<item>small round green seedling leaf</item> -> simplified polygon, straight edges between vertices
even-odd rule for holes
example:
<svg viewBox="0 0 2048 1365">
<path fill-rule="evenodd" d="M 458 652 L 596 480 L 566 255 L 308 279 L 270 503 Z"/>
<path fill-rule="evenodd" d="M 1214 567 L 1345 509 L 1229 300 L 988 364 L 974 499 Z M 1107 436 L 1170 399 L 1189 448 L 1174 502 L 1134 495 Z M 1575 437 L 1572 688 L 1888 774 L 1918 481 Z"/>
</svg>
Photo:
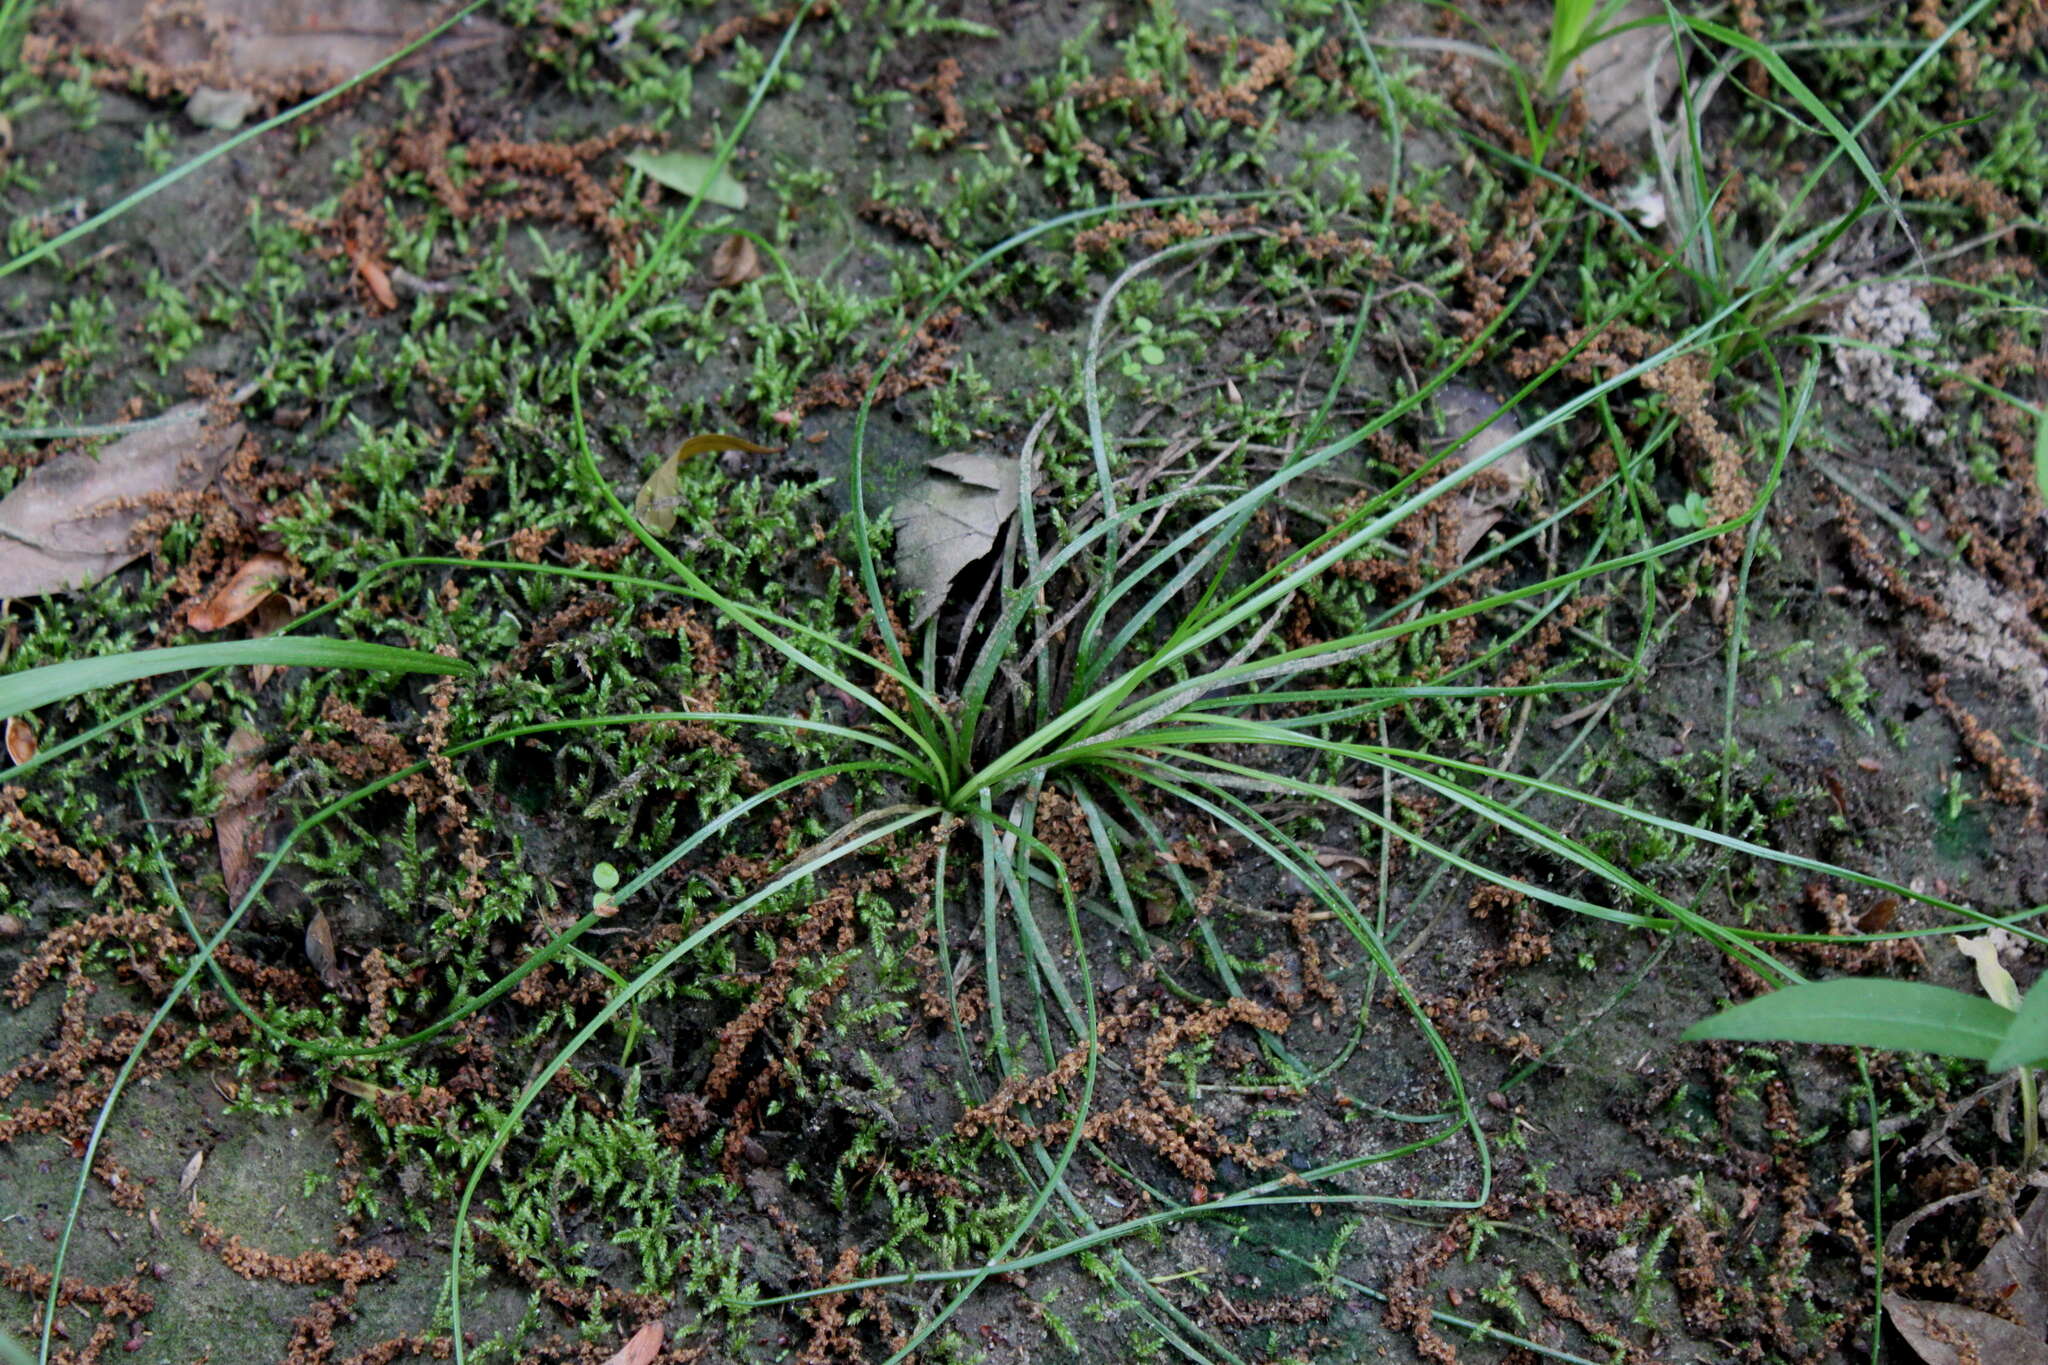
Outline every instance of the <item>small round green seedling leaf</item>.
<svg viewBox="0 0 2048 1365">
<path fill-rule="evenodd" d="M 1682 1036 L 1686 1041 L 1713 1040 L 1779 1041 L 1879 1048 L 1987 1061 L 1995 1056 L 2015 1021 L 2015 1014 L 1983 998 L 1934 985 L 1869 978 L 1843 978 L 1789 986 L 1733 1007 L 1693 1026 Z"/>
<path fill-rule="evenodd" d="M 1165 352 L 1160 346 L 1148 342 L 1138 348 L 1139 357 L 1147 366 L 1157 366 L 1165 363 L 1167 357 Z"/>
<path fill-rule="evenodd" d="M 593 867 L 592 876 L 593 882 L 600 890 L 608 893 L 618 887 L 620 875 L 615 867 L 607 862 L 600 862 Z"/>
</svg>

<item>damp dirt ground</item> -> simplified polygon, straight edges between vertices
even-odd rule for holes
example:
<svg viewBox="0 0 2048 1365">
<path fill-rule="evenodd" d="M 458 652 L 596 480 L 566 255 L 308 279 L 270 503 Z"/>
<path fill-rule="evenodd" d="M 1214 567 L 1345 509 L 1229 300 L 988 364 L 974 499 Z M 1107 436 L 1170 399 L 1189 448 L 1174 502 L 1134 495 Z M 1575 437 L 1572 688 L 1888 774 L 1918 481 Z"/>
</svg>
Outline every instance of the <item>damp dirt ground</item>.
<svg viewBox="0 0 2048 1365">
<path fill-rule="evenodd" d="M 889 773 L 813 783 L 721 834 L 513 990 L 475 1002 L 604 894 L 600 863 L 630 877 L 768 783 L 844 752 L 685 724 L 557 730 L 450 761 L 450 738 L 631 712 L 724 710 L 857 723 L 857 698 L 807 677 L 706 607 L 639 585 L 419 566 L 337 601 L 398 555 L 658 574 L 585 478 L 582 451 L 625 503 L 685 436 L 724 431 L 756 443 L 687 464 L 668 545 L 705 580 L 875 648 L 848 521 L 858 440 L 885 575 L 889 519 L 949 452 L 1014 456 L 1043 415 L 1040 531 L 1057 537 L 1094 490 L 1084 370 L 1096 370 L 1119 478 L 1252 483 L 1308 437 L 1339 438 L 1454 361 L 1487 413 L 1602 320 L 1615 334 L 1520 397 L 1505 429 L 1525 427 L 1725 307 L 1739 320 L 1680 381 L 1633 384 L 1527 447 L 1532 474 L 1459 555 L 1403 526 L 1284 624 L 1293 645 L 1338 637 L 1418 582 L 1400 551 L 1461 578 L 1424 606 L 1453 605 L 1761 506 L 1744 530 L 1406 640 L 1394 674 L 1332 674 L 1342 686 L 1427 681 L 1479 656 L 1469 683 L 1618 680 L 1610 689 L 1413 708 L 1356 740 L 1395 740 L 1791 855 L 1787 864 L 1493 776 L 1469 786 L 1715 923 L 1816 939 L 1771 945 L 1804 974 L 1890 974 L 1975 989 L 1948 935 L 1865 941 L 1960 922 L 1913 895 L 2011 917 L 2048 904 L 2048 605 L 2032 404 L 2041 403 L 2037 203 L 2048 155 L 2028 132 L 2048 74 L 2020 6 L 1943 39 L 1942 18 L 1736 5 L 1746 49 L 1694 32 L 1673 71 L 1710 104 L 1657 103 L 1664 138 L 1696 126 L 1702 155 L 1673 158 L 1608 87 L 1540 93 L 1547 7 L 877 3 L 809 13 L 731 163 L 746 203 L 704 203 L 680 251 L 658 246 L 684 197 L 630 169 L 634 149 L 708 153 L 762 80 L 794 9 L 501 3 L 349 96 L 215 158 L 0 285 L 0 491 L 179 402 L 237 390 L 247 458 L 204 487 L 153 493 L 140 559 L 94 587 L 0 604 L 0 667 L 236 637 L 333 603 L 335 631 L 474 660 L 477 682 L 306 669 L 163 678 L 52 704 L 25 724 L 44 749 L 141 708 L 0 796 L 0 1327 L 36 1352 L 52 1259 L 67 1247 L 50 1359 L 319 1365 L 451 1357 L 450 1254 L 461 1227 L 460 1330 L 467 1359 L 604 1362 L 659 1320 L 665 1361 L 887 1360 L 937 1314 L 920 1360 L 1912 1361 L 1877 1292 L 1997 1309 L 1966 1278 L 2025 1204 L 2015 1100 L 1972 1065 L 1831 1048 L 1681 1043 L 1680 1032 L 1762 981 L 1578 863 L 1414 786 L 1263 751 L 1239 759 L 1353 793 L 1387 824 L 1269 803 L 1383 941 L 1401 989 L 1304 889 L 1217 825 L 1155 805 L 1164 853 L 1121 858 L 1131 914 L 1096 876 L 1075 921 L 1104 1020 L 1099 1102 L 1126 1116 L 1090 1134 L 1021 1241 L 1077 1071 L 1026 1113 L 1037 1147 L 972 1114 L 1002 1075 L 992 987 L 1030 1075 L 1068 1048 L 1056 999 L 1023 946 L 986 943 L 981 845 L 924 828 L 771 899 L 678 965 L 509 1120 L 512 1103 L 626 979 L 844 824 L 917 799 Z M 0 97 L 0 193 L 18 257 L 235 135 L 193 122 L 188 96 L 237 73 L 155 60 L 148 39 L 39 3 Z M 1252 522 L 1244 562 L 1281 554 L 1462 428 L 1435 399 Z M 1798 190 L 1831 150 L 1777 70 L 1837 109 L 1885 108 L 1859 135 L 1902 209 L 1876 202 L 1846 157 Z M 1916 364 L 1845 363 L 1848 306 L 1889 280 Z M 277 593 L 212 633 L 191 622 L 255 556 L 279 561 Z M 172 997 L 197 933 L 211 934 L 290 836 L 211 974 Z M 937 586 L 942 651 L 999 556 Z M 163 1002 L 170 1008 L 80 1173 L 110 1082 Z M 1078 964 L 1058 896 L 1025 893 L 1061 971 Z M 1366 1156 L 1354 1169 L 1230 1209 L 1232 1190 Z M 318 807 L 422 759 L 421 774 L 298 833 Z M 267 73 L 251 120 L 322 86 Z M 1072 804 L 1043 815 L 1069 852 L 1097 848 Z M 1100 210 L 979 264 L 976 256 L 1061 214 Z M 414 33 L 430 12 L 392 0 L 364 21 Z M 1810 363 L 1812 400 L 1788 446 L 1784 411 Z M 2015 939 L 2005 959 L 2024 987 L 2048 957 Z M 1720 202 L 1687 223 L 1678 168 Z M 966 1269 L 1021 1258 L 953 1306 Z M 1127 283 L 1149 252 L 1213 239 Z M 359 1054 L 462 1012 L 419 1045 Z"/>
</svg>

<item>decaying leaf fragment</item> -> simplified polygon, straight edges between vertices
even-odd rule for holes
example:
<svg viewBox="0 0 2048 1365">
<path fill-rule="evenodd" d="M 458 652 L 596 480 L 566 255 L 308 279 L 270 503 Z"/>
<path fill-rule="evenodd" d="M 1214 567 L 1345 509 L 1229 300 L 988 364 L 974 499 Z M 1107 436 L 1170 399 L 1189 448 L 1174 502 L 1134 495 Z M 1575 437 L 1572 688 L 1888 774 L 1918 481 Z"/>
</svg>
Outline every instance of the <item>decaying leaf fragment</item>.
<svg viewBox="0 0 2048 1365">
<path fill-rule="evenodd" d="M 247 632 L 252 639 L 273 635 L 281 630 L 297 615 L 298 607 L 296 601 L 281 594 L 274 593 L 262 601 L 257 608 Z M 257 664 L 249 668 L 251 687 L 259 692 L 272 677 L 282 670 L 283 665 Z"/>
<path fill-rule="evenodd" d="M 1019 462 L 1013 457 L 977 452 L 948 454 L 929 461 L 930 475 L 912 487 L 895 506 L 896 562 L 902 585 L 919 593 L 911 624 L 920 625 L 938 612 L 958 575 L 971 563 L 989 554 L 1018 505 Z"/>
<path fill-rule="evenodd" d="M 761 446 L 740 438 L 721 434 L 699 434 L 688 439 L 652 473 L 636 495 L 633 506 L 634 518 L 657 535 L 664 535 L 673 529 L 680 500 L 680 470 L 682 463 L 699 455 L 727 451 L 739 451 L 755 454 L 773 454 L 781 448 Z"/>
<path fill-rule="evenodd" d="M 1661 20 L 1661 10 L 1643 0 L 1632 0 L 1599 26 L 1606 35 L 1571 64 L 1562 85 L 1583 95 L 1592 131 L 1603 140 L 1625 146 L 1648 132 L 1653 118 L 1678 79 L 1678 65 L 1670 33 Z M 1655 23 L 1631 27 L 1631 22 L 1654 18 Z"/>
<path fill-rule="evenodd" d="M 0 728 L 0 733 L 4 733 L 4 746 L 7 757 L 16 765 L 26 764 L 35 758 L 39 748 L 36 734 L 30 721 L 23 716 L 9 716 Z"/>
<path fill-rule="evenodd" d="M 1998 1240 L 1970 1277 L 1979 1291 L 2004 1302 L 2038 1339 L 2048 1338 L 2048 1193 L 2037 1192 L 2014 1230 Z"/>
<path fill-rule="evenodd" d="M 257 732 L 242 726 L 232 734 L 226 746 L 229 757 L 213 774 L 224 790 L 222 803 L 214 822 L 220 862 L 230 903 L 238 902 L 252 880 L 270 774 L 255 758 L 265 743 Z"/>
<path fill-rule="evenodd" d="M 400 49 L 440 15 L 416 0 L 209 0 L 182 21 L 169 15 L 159 0 L 67 0 L 38 26 L 61 44 L 90 46 L 100 64 L 116 64 L 122 58 L 148 71 L 161 86 L 191 96 L 207 90 L 211 99 L 191 116 L 205 127 L 233 127 L 255 109 L 313 93 L 351 77 Z M 503 38 L 505 28 L 487 19 L 472 15 L 406 60 L 411 64 L 442 59 Z M 227 117 L 238 91 L 252 96 L 233 123 Z"/>
<path fill-rule="evenodd" d="M 1882 1297 L 1891 1321 L 1925 1365 L 1964 1365 L 1967 1361 L 1982 1365 L 2048 1365 L 2048 1344 L 2025 1328 L 1988 1313 L 1956 1304 L 1919 1301 L 1889 1292 Z"/>
<path fill-rule="evenodd" d="M 324 984 L 331 987 L 338 983 L 340 975 L 339 962 L 331 923 L 323 910 L 316 910 L 305 931 L 304 945 L 307 958 Z"/>
<path fill-rule="evenodd" d="M 205 403 L 182 404 L 93 454 L 71 451 L 34 468 L 0 503 L 0 599 L 36 596 L 88 586 L 116 571 L 151 548 L 133 543 L 137 525 L 168 495 L 202 489 L 213 482 L 244 436 L 241 424 L 210 425 Z"/>
<path fill-rule="evenodd" d="M 665 1329 L 659 1320 L 649 1322 L 640 1328 L 621 1350 L 607 1361 L 605 1365 L 652 1365 L 659 1355 L 664 1341 Z"/>
<path fill-rule="evenodd" d="M 1456 533 L 1456 558 L 1462 561 L 1521 498 L 1535 473 L 1524 447 L 1501 455 L 1490 467 L 1460 488 L 1447 505 Z M 1483 391 L 1454 382 L 1445 386 L 1438 395 L 1438 420 L 1447 438 L 1456 439 L 1475 429 L 1499 408 L 1499 404 Z M 1458 466 L 1483 459 L 1520 432 L 1520 423 L 1509 413 L 1496 418 L 1478 431 L 1453 459 Z"/>
<path fill-rule="evenodd" d="M 247 560 L 203 601 L 188 613 L 187 622 L 194 631 L 207 632 L 221 630 L 242 620 L 263 604 L 289 575 L 289 565 L 282 556 L 262 552 Z"/>
<path fill-rule="evenodd" d="M 709 280 L 716 288 L 731 288 L 758 278 L 764 273 L 757 250 L 750 239 L 737 233 L 722 238 L 711 254 L 709 265 Z"/>
<path fill-rule="evenodd" d="M 197 126 L 225 131 L 240 127 L 257 107 L 258 100 L 254 92 L 241 88 L 223 89 L 203 86 L 193 92 L 186 105 L 186 116 Z"/>
<path fill-rule="evenodd" d="M 1967 936 L 1953 936 L 1954 946 L 1974 963 L 1980 986 L 1986 996 L 2006 1009 L 2017 1011 L 2021 1008 L 2021 994 L 2015 980 L 2000 961 L 2000 952 L 2009 944 L 2018 946 L 2017 937 L 1999 929 L 1993 929 L 1982 934 Z"/>
<path fill-rule="evenodd" d="M 179 1183 L 178 1192 L 181 1197 L 190 1193 L 196 1184 L 203 1170 L 206 1154 L 203 1147 L 194 1151 L 182 1169 Z"/>
<path fill-rule="evenodd" d="M 329 1083 L 333 1089 L 356 1098 L 375 1103 L 382 1099 L 400 1093 L 387 1087 L 383 1087 L 342 1075 L 337 1075 L 329 1077 Z"/>
</svg>

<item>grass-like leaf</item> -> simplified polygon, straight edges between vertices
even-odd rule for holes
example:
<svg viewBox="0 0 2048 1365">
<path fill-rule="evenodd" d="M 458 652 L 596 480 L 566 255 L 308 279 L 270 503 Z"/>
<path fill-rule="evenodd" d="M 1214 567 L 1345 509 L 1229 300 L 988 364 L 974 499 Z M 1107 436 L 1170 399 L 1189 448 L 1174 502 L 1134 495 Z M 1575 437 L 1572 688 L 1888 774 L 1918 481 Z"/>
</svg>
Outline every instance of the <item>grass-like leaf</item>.
<svg viewBox="0 0 2048 1365">
<path fill-rule="evenodd" d="M 1987 1062 L 1987 1068 L 1994 1071 L 2003 1071 L 2021 1066 L 2036 1065 L 2048 1058 L 2048 974 L 2044 974 L 2027 993 L 2011 1022 L 2004 1038 Z"/>
<path fill-rule="evenodd" d="M 1980 997 L 1935 985 L 1870 978 L 1842 978 L 1789 986 L 1735 1006 L 1692 1026 L 1682 1037 L 1689 1041 L 1712 1040 L 1780 1041 L 1867 1047 L 1925 1053 L 1990 1062 L 1997 1057 L 2017 1021 L 2014 1013 Z"/>
<path fill-rule="evenodd" d="M 275 636 L 263 638 L 126 652 L 34 668 L 0 678 L 0 717 L 15 715 L 89 691 L 180 671 L 232 665 L 331 667 L 397 672 L 469 675 L 476 671 L 469 663 L 436 654 L 373 643 L 331 639 Z"/>
</svg>

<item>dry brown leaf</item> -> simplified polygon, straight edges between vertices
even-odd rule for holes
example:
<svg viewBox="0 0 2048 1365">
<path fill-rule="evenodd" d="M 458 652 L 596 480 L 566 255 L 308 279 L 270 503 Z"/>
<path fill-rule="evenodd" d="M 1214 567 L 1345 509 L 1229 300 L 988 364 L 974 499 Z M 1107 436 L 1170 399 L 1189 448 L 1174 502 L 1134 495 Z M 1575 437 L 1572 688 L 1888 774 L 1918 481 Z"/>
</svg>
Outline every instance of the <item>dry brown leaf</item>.
<svg viewBox="0 0 2048 1365">
<path fill-rule="evenodd" d="M 398 308 L 398 300 L 391 284 L 388 272 L 378 263 L 366 255 L 358 255 L 354 259 L 357 272 L 371 296 L 380 309 L 387 312 Z"/>
<path fill-rule="evenodd" d="M 894 507 L 896 563 L 900 584 L 919 593 L 911 623 L 918 627 L 941 609 L 955 580 L 969 565 L 989 554 L 1018 506 L 1019 464 L 1017 457 L 976 452 L 946 454 L 928 461 L 929 475 L 910 487 Z"/>
<path fill-rule="evenodd" d="M 623 1348 L 607 1361 L 605 1365 L 652 1365 L 661 1352 L 665 1334 L 664 1326 L 658 1319 L 647 1323 L 636 1332 Z"/>
<path fill-rule="evenodd" d="M 197 1183 L 205 1163 L 205 1150 L 201 1148 L 195 1150 L 184 1166 L 180 1178 L 178 1190 L 180 1197 L 189 1194 Z"/>
<path fill-rule="evenodd" d="M 102 63 L 121 55 L 151 69 L 158 82 L 189 96 L 202 88 L 253 90 L 269 104 L 322 90 L 360 72 L 400 48 L 441 15 L 419 0 L 205 0 L 202 23 L 161 18 L 162 0 L 68 0 L 42 26 L 60 38 L 100 47 Z M 471 16 L 405 62 L 424 65 L 500 39 L 506 30 L 487 20 Z"/>
<path fill-rule="evenodd" d="M 1955 1304 L 1919 1301 L 1888 1293 L 1882 1298 L 1891 1321 L 1925 1365 L 1994 1365 L 2048 1365 L 2048 1344 L 2027 1329 L 1991 1314 Z"/>
<path fill-rule="evenodd" d="M 281 594 L 273 594 L 261 602 L 251 620 L 247 634 L 252 638 L 266 637 L 279 631 L 299 614 L 299 605 L 296 600 Z M 250 666 L 249 673 L 252 689 L 260 692 L 270 679 L 283 670 L 283 666 L 265 663 Z"/>
<path fill-rule="evenodd" d="M 1507 452 L 1460 489 L 1447 506 L 1456 529 L 1456 558 L 1461 562 L 1522 497 L 1535 473 L 1525 447 Z M 1447 438 L 1460 439 L 1491 417 L 1500 406 L 1490 395 L 1470 386 L 1454 383 L 1445 386 L 1438 395 L 1438 420 Z M 1451 468 L 1482 459 L 1520 432 L 1520 424 L 1510 412 L 1494 419 L 1477 432 L 1450 462 Z"/>
<path fill-rule="evenodd" d="M 162 418 L 125 435 L 94 455 L 74 450 L 36 467 L 0 503 L 0 599 L 69 591 L 101 580 L 152 547 L 133 543 L 136 525 L 169 495 L 199 490 L 211 484 L 243 438 L 242 425 L 210 426 L 206 404 L 188 403 L 169 410 Z"/>
<path fill-rule="evenodd" d="M 1990 1250 L 1971 1276 L 1977 1288 L 1991 1299 L 2002 1300 L 2032 1332 L 2036 1338 L 2048 1338 L 2048 1193 L 2038 1192 L 2012 1232 L 2004 1236 Z"/>
<path fill-rule="evenodd" d="M 744 236 L 733 234 L 723 238 L 711 254 L 709 266 L 709 280 L 716 288 L 731 288 L 758 278 L 764 273 L 757 250 L 751 240 Z"/>
<path fill-rule="evenodd" d="M 1600 26 L 1608 34 L 1572 63 L 1561 84 L 1583 95 L 1592 132 L 1603 140 L 1626 146 L 1646 134 L 1658 109 L 1677 81 L 1678 67 L 1670 32 L 1662 22 L 1662 9 L 1643 0 L 1633 0 Z M 1657 22 L 1628 28 L 1629 23 L 1647 18 Z"/>
<path fill-rule="evenodd" d="M 257 842 L 271 775 L 255 758 L 265 743 L 260 735 L 246 727 L 237 729 L 227 742 L 228 760 L 214 771 L 225 792 L 214 822 L 221 866 L 230 903 L 238 903 L 253 878 Z"/>
<path fill-rule="evenodd" d="M 17 765 L 29 763 L 36 755 L 39 747 L 37 737 L 32 725 L 25 717 L 11 716 L 4 722 L 4 748 L 9 759 Z"/>
<path fill-rule="evenodd" d="M 1340 877 L 1351 875 L 1367 876 L 1376 870 L 1376 865 L 1366 858 L 1335 849 L 1319 847 L 1316 851 L 1316 860 L 1319 866 L 1325 869 L 1337 868 Z"/>
<path fill-rule="evenodd" d="M 224 90 L 202 87 L 192 93 L 185 107 L 186 117 L 199 127 L 228 131 L 240 127 L 255 109 L 258 99 L 253 92 L 240 88 Z"/>
<path fill-rule="evenodd" d="M 244 619 L 272 595 L 289 574 L 289 566 L 282 556 L 265 553 L 252 556 L 188 614 L 188 623 L 194 631 L 209 632 L 223 629 Z"/>
<path fill-rule="evenodd" d="M 774 454 L 781 448 L 761 446 L 740 438 L 718 434 L 699 434 L 684 441 L 677 450 L 656 468 L 636 495 L 633 510 L 634 517 L 655 534 L 662 535 L 673 529 L 680 500 L 680 469 L 683 463 L 699 455 L 727 451 L 739 451 L 755 454 Z"/>
<path fill-rule="evenodd" d="M 316 910 L 305 931 L 304 945 L 307 958 L 324 984 L 334 986 L 341 975 L 331 923 L 323 910 Z"/>
<path fill-rule="evenodd" d="M 329 1081 L 332 1088 L 350 1096 L 373 1103 L 400 1092 L 345 1076 L 330 1076 Z"/>
</svg>

